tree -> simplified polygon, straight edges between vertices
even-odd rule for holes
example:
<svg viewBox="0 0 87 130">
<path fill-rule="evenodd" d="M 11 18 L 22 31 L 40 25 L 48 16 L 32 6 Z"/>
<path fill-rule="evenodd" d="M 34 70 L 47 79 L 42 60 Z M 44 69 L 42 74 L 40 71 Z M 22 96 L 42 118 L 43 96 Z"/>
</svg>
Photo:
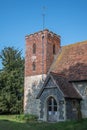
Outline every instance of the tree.
<svg viewBox="0 0 87 130">
<path fill-rule="evenodd" d="M 23 93 L 24 77 L 24 58 L 22 58 L 21 53 L 22 52 L 17 49 L 14 49 L 14 47 L 6 47 L 8 48 L 4 48 L 1 53 L 0 57 L 2 61 L 2 65 L 3 65 L 2 71 L 0 71 L 0 113 L 10 113 L 8 114 L 17 113 L 21 113 L 23 110 Z"/>
</svg>

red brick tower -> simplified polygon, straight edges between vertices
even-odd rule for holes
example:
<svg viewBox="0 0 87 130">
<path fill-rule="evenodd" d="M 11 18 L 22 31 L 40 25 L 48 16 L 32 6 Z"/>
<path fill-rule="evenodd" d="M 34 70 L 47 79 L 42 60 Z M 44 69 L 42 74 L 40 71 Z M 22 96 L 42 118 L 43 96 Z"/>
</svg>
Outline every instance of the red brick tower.
<svg viewBox="0 0 87 130">
<path fill-rule="evenodd" d="M 60 36 L 57 35 L 51 32 L 48 31 L 50 30 L 46 30 L 42 31 L 26 36 L 26 50 L 25 65 L 25 76 L 41 75 L 43 70 L 44 75 L 45 73 L 46 75 L 53 61 L 54 57 L 54 55 L 56 55 L 60 48 Z"/>
<path fill-rule="evenodd" d="M 39 113 L 39 104 L 36 99 L 36 97 L 39 91 L 42 86 L 41 84 L 42 80 L 42 74 L 46 77 L 47 72 L 48 72 L 56 54 L 57 54 L 60 48 L 60 36 L 53 33 L 46 29 L 47 30 L 41 31 L 40 31 L 36 33 L 29 35 L 26 36 L 26 48 L 25 65 L 25 81 L 24 98 L 24 111 L 25 113 L 36 114 L 38 115 Z"/>
</svg>

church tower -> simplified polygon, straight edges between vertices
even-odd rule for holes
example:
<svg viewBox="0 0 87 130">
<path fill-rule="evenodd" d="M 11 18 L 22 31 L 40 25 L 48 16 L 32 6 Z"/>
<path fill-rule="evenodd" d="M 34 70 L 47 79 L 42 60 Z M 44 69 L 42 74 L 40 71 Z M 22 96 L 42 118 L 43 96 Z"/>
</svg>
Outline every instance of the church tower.
<svg viewBox="0 0 87 130">
<path fill-rule="evenodd" d="M 40 31 L 33 34 L 28 35 L 25 37 L 26 41 L 26 48 L 25 65 L 25 77 L 24 94 L 24 113 L 34 114 L 38 116 L 39 116 L 40 106 L 40 100 L 38 99 L 36 99 L 38 93 L 41 88 L 45 78 L 55 57 L 58 52 L 60 48 L 60 36 L 55 34 L 56 33 L 50 32 L 50 31 L 46 29 L 47 30 Z"/>
</svg>

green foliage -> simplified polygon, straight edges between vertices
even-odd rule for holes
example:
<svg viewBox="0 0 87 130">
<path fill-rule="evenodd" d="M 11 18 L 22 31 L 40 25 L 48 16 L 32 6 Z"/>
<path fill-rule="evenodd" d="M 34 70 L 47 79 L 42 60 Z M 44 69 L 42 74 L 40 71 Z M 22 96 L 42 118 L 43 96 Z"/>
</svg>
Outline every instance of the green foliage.
<svg viewBox="0 0 87 130">
<path fill-rule="evenodd" d="M 14 47 L 7 47 L 2 50 L 0 57 L 2 61 L 2 65 L 3 65 L 5 71 L 6 70 L 6 71 L 11 71 L 18 68 L 22 69 L 23 67 L 22 65 L 23 65 L 23 59 L 21 58 L 21 51 L 17 50 L 17 49 L 14 49 Z M 21 65 L 22 64 L 22 65 Z"/>
<path fill-rule="evenodd" d="M 14 116 L 16 115 L 12 115 L 10 116 L 0 116 L 0 130 L 87 130 L 87 119 L 84 119 L 80 121 L 67 121 L 65 122 L 51 123 L 44 122 L 32 121 L 33 122 L 29 121 L 30 122 L 21 121 L 20 118 L 24 118 L 24 115 L 16 116 L 18 115 Z"/>
<path fill-rule="evenodd" d="M 17 120 L 29 122 L 30 121 L 37 121 L 38 117 L 34 115 L 25 114 L 27 115 L 17 115 L 16 118 Z"/>
<path fill-rule="evenodd" d="M 21 56 L 21 52 L 16 49 L 8 47 L 6 48 L 4 48 L 1 53 L 0 57 L 2 61 L 3 68 L 1 72 L 0 70 L 0 113 L 2 114 L 6 113 L 9 114 L 18 113 L 22 113 L 23 109 L 23 92 L 24 76 L 24 60 Z"/>
</svg>

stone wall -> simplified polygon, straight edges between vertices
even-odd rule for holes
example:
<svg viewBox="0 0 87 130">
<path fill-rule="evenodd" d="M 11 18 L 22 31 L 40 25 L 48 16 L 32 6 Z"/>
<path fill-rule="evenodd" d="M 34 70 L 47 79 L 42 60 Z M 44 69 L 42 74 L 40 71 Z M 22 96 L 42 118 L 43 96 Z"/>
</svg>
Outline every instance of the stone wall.
<svg viewBox="0 0 87 130">
<path fill-rule="evenodd" d="M 78 108 L 80 104 L 79 105 L 79 100 L 75 99 L 66 99 L 66 119 L 69 120 L 73 120 L 78 119 Z M 75 102 L 75 104 L 72 103 Z"/>
<path fill-rule="evenodd" d="M 50 67 L 54 59 L 53 48 L 53 44 L 55 44 L 55 53 L 56 55 L 60 48 L 60 36 L 53 33 L 46 29 L 47 30 L 37 32 L 33 34 L 27 35 L 25 38 L 26 42 L 26 46 L 25 61 L 25 77 L 24 94 L 24 113 L 28 113 L 38 115 L 39 117 L 40 111 L 40 100 L 38 99 L 36 99 L 36 97 L 38 93 L 41 88 L 43 83 L 42 82 L 42 75 L 45 75 L 44 78 L 49 70 Z M 33 46 L 35 43 L 36 49 L 35 53 L 33 53 Z M 35 63 L 35 69 L 33 69 L 33 63 Z"/>
<path fill-rule="evenodd" d="M 58 116 L 57 121 L 61 121 L 65 120 L 66 116 L 65 118 L 65 105 L 63 96 L 60 91 L 59 91 L 57 87 L 55 89 L 55 86 L 51 86 L 51 84 L 54 84 L 49 82 L 53 82 L 50 80 L 48 83 L 48 84 L 44 90 L 40 98 L 41 103 L 40 106 L 40 120 L 47 121 L 47 99 L 52 96 L 53 97 L 56 99 L 58 107 L 58 111 L 57 112 Z M 50 86 L 48 85 L 50 84 Z"/>
<path fill-rule="evenodd" d="M 25 81 L 24 94 L 24 113 L 27 114 L 33 114 L 38 116 L 39 118 L 40 110 L 40 100 L 35 98 L 37 97 L 37 95 L 39 92 L 41 88 L 43 83 L 42 82 L 42 75 L 36 75 L 38 76 L 33 76 L 25 77 Z M 43 76 L 46 77 L 46 75 Z"/>
<path fill-rule="evenodd" d="M 78 82 L 74 82 L 73 84 L 77 91 L 81 94 L 82 98 L 81 105 L 81 109 L 83 118 L 87 118 L 87 81 L 80 81 Z"/>
</svg>

